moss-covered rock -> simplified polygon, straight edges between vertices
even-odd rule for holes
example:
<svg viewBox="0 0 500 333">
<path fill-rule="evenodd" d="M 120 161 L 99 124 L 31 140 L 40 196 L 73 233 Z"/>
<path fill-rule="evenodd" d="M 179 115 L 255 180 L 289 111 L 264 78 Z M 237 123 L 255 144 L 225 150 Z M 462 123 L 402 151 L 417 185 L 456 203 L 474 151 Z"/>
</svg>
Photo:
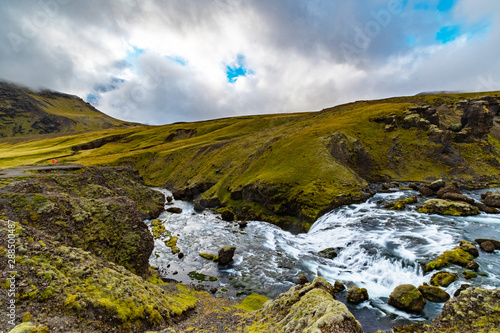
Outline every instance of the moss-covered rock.
<svg viewBox="0 0 500 333">
<path fill-rule="evenodd" d="M 323 250 L 318 252 L 318 254 L 321 258 L 322 257 L 330 259 L 333 259 L 337 257 L 337 253 L 334 248 L 327 248 Z"/>
<path fill-rule="evenodd" d="M 478 275 L 477 273 L 469 271 L 465 271 L 463 274 L 465 279 L 467 280 L 471 280 L 476 278 Z"/>
<path fill-rule="evenodd" d="M 369 298 L 367 290 L 365 288 L 361 288 L 354 286 L 352 286 L 348 289 L 347 294 L 347 301 L 353 304 L 357 304 L 361 303 L 365 301 Z"/>
<path fill-rule="evenodd" d="M 200 256 L 203 258 L 208 259 L 206 260 L 216 261 L 218 260 L 218 256 L 213 254 L 203 253 L 199 253 L 199 257 Z"/>
<path fill-rule="evenodd" d="M 440 288 L 434 286 L 430 286 L 425 283 L 423 285 L 418 287 L 418 289 L 422 294 L 425 299 L 431 302 L 436 302 L 441 303 L 445 302 L 450 299 L 450 295 Z"/>
<path fill-rule="evenodd" d="M 446 251 L 437 258 L 437 260 L 429 262 L 426 266 L 425 271 L 428 272 L 433 270 L 442 268 L 454 264 L 464 267 L 466 267 L 469 262 L 473 261 L 474 258 L 475 257 L 458 246 L 455 250 Z M 473 251 L 470 247 L 468 251 Z"/>
<path fill-rule="evenodd" d="M 322 278 L 316 278 L 313 282 L 305 285 L 292 287 L 288 292 L 282 294 L 274 300 L 266 302 L 262 309 L 254 313 L 248 320 L 251 324 L 242 329 L 243 332 L 260 332 L 264 333 L 273 332 L 280 333 L 319 332 L 326 333 L 341 332 L 350 333 L 352 332 L 359 333 L 363 332 L 361 326 L 344 304 L 335 300 L 329 291 L 324 291 L 334 289 Z"/>
<path fill-rule="evenodd" d="M 418 201 L 416 196 L 411 196 L 411 197 L 401 200 L 393 202 L 390 202 L 385 205 L 385 208 L 392 210 L 401 210 L 405 209 L 407 204 L 413 204 L 417 202 Z"/>
<path fill-rule="evenodd" d="M 480 288 L 470 288 L 461 292 L 459 296 L 450 300 L 445 304 L 441 313 L 438 317 L 434 319 L 428 332 L 454 333 L 459 332 L 467 333 L 474 332 L 500 332 L 500 289 L 489 290 Z"/>
<path fill-rule="evenodd" d="M 476 215 L 480 214 L 480 210 L 477 207 L 465 202 L 457 201 L 453 201 L 442 199 L 431 199 L 424 202 L 419 208 L 419 213 L 436 214 L 458 216 L 467 216 Z"/>
<path fill-rule="evenodd" d="M 407 284 L 396 287 L 390 295 L 388 303 L 398 309 L 411 313 L 420 313 L 423 309 L 426 303 L 426 302 L 421 292 L 414 286 L 410 284 Z"/>
<path fill-rule="evenodd" d="M 103 258 L 124 266 L 131 271 L 142 275 L 148 272 L 148 261 L 153 248 L 153 239 L 142 218 L 154 216 L 163 209 L 163 194 L 150 189 L 143 184 L 138 174 L 129 168 L 101 168 L 89 167 L 82 169 L 82 173 L 70 174 L 45 174 L 29 177 L 4 187 L 0 193 L 0 210 L 9 218 L 44 231 L 55 236 L 57 240 L 69 245 L 87 250 Z"/>
<path fill-rule="evenodd" d="M 453 273 L 443 272 L 437 272 L 431 277 L 430 282 L 433 286 L 436 286 L 447 287 L 452 283 L 457 280 L 458 280 L 458 276 L 457 275 Z"/>
<path fill-rule="evenodd" d="M 500 208 L 500 191 L 489 191 L 481 195 L 482 201 L 483 199 L 483 203 L 487 205 L 487 206 Z"/>
<path fill-rule="evenodd" d="M 478 257 L 479 256 L 479 252 L 477 248 L 472 242 L 463 240 L 459 242 L 459 248 L 463 250 L 468 253 L 474 257 Z"/>
<path fill-rule="evenodd" d="M 145 280 L 121 266 L 104 260 L 91 253 L 78 248 L 68 247 L 42 232 L 27 226 L 16 225 L 17 244 L 25 248 L 27 252 L 16 257 L 17 280 L 16 290 L 18 297 L 16 322 L 20 322 L 23 313 L 30 312 L 34 321 L 47 326 L 50 332 L 59 330 L 62 325 L 70 332 L 108 332 L 114 329 L 121 332 L 136 332 L 156 328 L 165 328 L 172 318 L 180 316 L 197 305 L 196 292 L 184 286 L 164 283 L 155 271 L 149 271 L 149 278 Z M 6 240 L 7 230 L 7 223 L 0 219 L 0 237 Z M 8 261 L 3 256 L 0 260 L 0 269 L 4 270 Z M 7 304 L 7 294 L 0 292 L 0 303 Z M 6 327 L 5 316 L 0 318 L 0 327 Z M 63 323 L 59 318 L 65 318 Z M 3 277 L 0 282 L 5 282 Z"/>
</svg>

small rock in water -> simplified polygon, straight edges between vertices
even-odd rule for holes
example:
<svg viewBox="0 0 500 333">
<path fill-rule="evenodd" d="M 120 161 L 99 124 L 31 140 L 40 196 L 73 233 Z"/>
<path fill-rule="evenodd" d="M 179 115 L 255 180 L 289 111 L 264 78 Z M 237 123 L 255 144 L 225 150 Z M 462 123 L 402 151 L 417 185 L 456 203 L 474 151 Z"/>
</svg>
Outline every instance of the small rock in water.
<svg viewBox="0 0 500 333">
<path fill-rule="evenodd" d="M 242 229 L 247 228 L 245 227 L 249 224 L 248 223 L 247 221 L 241 221 L 239 222 L 238 223 L 239 227 Z"/>
<path fill-rule="evenodd" d="M 475 262 L 475 261 L 471 261 L 466 264 L 466 268 L 470 270 L 477 271 L 479 267 L 478 263 Z"/>
<path fill-rule="evenodd" d="M 337 293 L 339 293 L 346 289 L 345 285 L 342 283 L 338 281 L 335 281 L 333 288 L 333 292 L 336 294 Z"/>
<path fill-rule="evenodd" d="M 500 242 L 495 240 L 489 239 L 476 239 L 475 241 L 479 244 L 482 250 L 486 252 L 491 253 L 496 249 L 500 249 Z"/>
<path fill-rule="evenodd" d="M 172 213 L 178 214 L 182 213 L 182 209 L 177 207 L 171 207 L 166 210 L 166 211 Z"/>
<path fill-rule="evenodd" d="M 221 217 L 224 221 L 230 222 L 234 221 L 234 216 L 233 212 L 229 210 L 224 210 L 226 211 L 222 212 Z"/>
<path fill-rule="evenodd" d="M 347 295 L 347 299 L 350 303 L 357 304 L 361 303 L 365 301 L 369 298 L 367 291 L 365 288 L 361 288 L 354 286 L 353 286 L 348 289 Z"/>
<path fill-rule="evenodd" d="M 450 299 L 450 295 L 447 293 L 442 289 L 438 287 L 432 286 L 430 286 L 426 283 L 422 284 L 424 285 L 418 287 L 418 289 L 422 294 L 426 300 L 433 302 L 439 303 L 443 303 Z"/>
<path fill-rule="evenodd" d="M 396 287 L 390 295 L 388 303 L 394 307 L 400 310 L 411 313 L 421 313 L 421 312 L 425 306 L 426 302 L 421 292 L 414 286 L 410 284 L 406 284 Z"/>
<path fill-rule="evenodd" d="M 305 274 L 303 273 L 301 273 L 298 278 L 296 282 L 296 285 L 303 285 L 309 282 Z"/>
<path fill-rule="evenodd" d="M 337 257 L 337 254 L 334 248 L 328 248 L 323 250 L 319 252 L 318 251 L 318 256 L 329 259 L 333 259 Z"/>
<path fill-rule="evenodd" d="M 195 212 L 199 213 L 203 212 L 205 208 L 199 203 L 197 201 L 194 206 L 194 208 Z"/>
<path fill-rule="evenodd" d="M 428 187 L 430 186 L 425 185 L 421 185 L 418 189 L 419 192 L 424 196 L 430 196 L 434 195 L 434 191 L 433 191 Z"/>
<path fill-rule="evenodd" d="M 168 203 L 171 203 L 173 200 L 172 196 L 167 196 L 166 198 Z"/>
<path fill-rule="evenodd" d="M 447 287 L 453 282 L 459 279 L 457 275 L 453 273 L 443 272 L 437 272 L 432 276 L 430 281 L 432 285 L 436 286 Z"/>
<path fill-rule="evenodd" d="M 178 274 L 178 271 L 175 271 L 171 274 L 176 275 Z"/>
<path fill-rule="evenodd" d="M 219 250 L 218 255 L 218 264 L 221 265 L 225 265 L 230 263 L 233 259 L 234 253 L 236 249 L 236 246 L 224 246 Z"/>
<path fill-rule="evenodd" d="M 446 183 L 441 179 L 437 180 L 428 185 L 428 186 L 432 191 L 436 192 L 442 188 L 445 187 Z"/>
<path fill-rule="evenodd" d="M 181 252 L 178 254 L 178 258 L 181 259 L 184 257 L 184 253 Z"/>
</svg>

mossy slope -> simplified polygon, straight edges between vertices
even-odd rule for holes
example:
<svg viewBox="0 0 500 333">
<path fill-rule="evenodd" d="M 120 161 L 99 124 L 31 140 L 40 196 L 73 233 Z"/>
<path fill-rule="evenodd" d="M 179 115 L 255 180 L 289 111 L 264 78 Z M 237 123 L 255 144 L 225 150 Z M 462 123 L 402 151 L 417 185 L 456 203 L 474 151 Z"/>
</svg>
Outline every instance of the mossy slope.
<svg viewBox="0 0 500 333">
<path fill-rule="evenodd" d="M 51 91 L 36 92 L 8 83 L 0 81 L 0 137 L 6 137 L 28 135 L 58 133 L 78 132 L 118 127 L 126 127 L 136 125 L 109 117 L 78 97 Z"/>
<path fill-rule="evenodd" d="M 369 183 L 383 181 L 422 181 L 439 178 L 473 186 L 484 186 L 500 182 L 500 135 L 499 124 L 493 121 L 499 112 L 497 97 L 460 102 L 467 98 L 479 98 L 486 94 L 470 94 L 417 96 L 351 103 L 319 112 L 238 117 L 191 123 L 181 123 L 155 127 L 138 127 L 86 133 L 85 137 L 78 135 L 23 142 L 4 139 L 0 144 L 0 168 L 29 163 L 43 164 L 52 158 L 85 164 L 126 164 L 135 166 L 149 184 L 183 190 L 180 197 L 187 199 L 218 198 L 222 204 L 234 211 L 238 219 L 263 219 L 295 232 L 305 231 L 324 212 L 338 205 L 364 199 L 370 195 Z"/>
</svg>

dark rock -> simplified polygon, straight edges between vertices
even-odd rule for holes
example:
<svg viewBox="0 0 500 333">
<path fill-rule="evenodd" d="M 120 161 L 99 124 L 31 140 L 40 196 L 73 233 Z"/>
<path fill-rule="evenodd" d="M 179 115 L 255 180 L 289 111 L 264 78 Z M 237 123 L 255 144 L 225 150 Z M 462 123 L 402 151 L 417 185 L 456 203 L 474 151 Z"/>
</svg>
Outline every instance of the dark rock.
<svg viewBox="0 0 500 333">
<path fill-rule="evenodd" d="M 166 199 L 168 203 L 169 201 L 169 203 L 173 201 L 173 200 L 172 196 L 167 196 Z"/>
<path fill-rule="evenodd" d="M 222 212 L 221 217 L 224 221 L 230 222 L 234 221 L 234 216 L 233 212 L 229 210 L 226 210 Z"/>
<path fill-rule="evenodd" d="M 171 274 L 176 275 L 178 274 L 178 271 L 175 271 Z"/>
<path fill-rule="evenodd" d="M 445 287 L 445 288 L 455 281 L 459 279 L 457 275 L 453 273 L 443 272 L 437 272 L 432 276 L 430 281 L 431 285 Z"/>
<path fill-rule="evenodd" d="M 418 191 L 419 191 L 421 195 L 426 196 L 426 197 L 431 196 L 435 194 L 434 191 L 430 189 L 428 185 L 422 185 L 418 187 Z"/>
<path fill-rule="evenodd" d="M 341 292 L 346 289 L 345 285 L 342 283 L 338 281 L 335 281 L 333 289 L 334 294 Z"/>
<path fill-rule="evenodd" d="M 208 199 L 201 199 L 200 201 L 200 205 L 206 208 L 217 208 L 221 206 L 221 203 L 219 199 L 217 198 L 212 198 Z"/>
<path fill-rule="evenodd" d="M 455 291 L 453 296 L 455 297 L 459 296 L 461 292 L 469 288 L 470 286 L 470 284 L 463 284 Z"/>
<path fill-rule="evenodd" d="M 470 270 L 477 271 L 479 268 L 479 266 L 475 261 L 471 261 L 467 263 L 466 268 Z"/>
<path fill-rule="evenodd" d="M 337 257 L 337 254 L 334 248 L 328 248 L 323 250 L 319 252 L 318 251 L 318 256 L 329 259 L 333 259 Z"/>
<path fill-rule="evenodd" d="M 456 184 L 448 184 L 437 191 L 436 194 L 438 198 L 441 198 L 444 194 L 449 193 L 454 193 L 461 194 L 461 192 L 457 186 Z"/>
<path fill-rule="evenodd" d="M 239 189 L 230 192 L 231 199 L 234 200 L 242 200 L 243 198 L 243 192 L 241 188 L 237 188 Z"/>
<path fill-rule="evenodd" d="M 479 244 L 483 243 L 483 242 L 487 241 L 491 242 L 494 245 L 495 249 L 500 250 L 500 241 L 495 240 L 491 239 L 475 239 L 475 241 Z"/>
<path fill-rule="evenodd" d="M 417 191 L 418 189 L 421 185 L 421 184 L 413 182 L 413 183 L 408 184 L 408 187 L 412 189 Z"/>
<path fill-rule="evenodd" d="M 468 216 L 481 214 L 479 210 L 476 206 L 474 206 L 465 202 L 457 201 L 453 201 L 442 199 L 431 199 L 424 202 L 422 206 L 419 207 L 419 212 L 423 213 L 432 214 L 436 214 L 458 216 Z"/>
<path fill-rule="evenodd" d="M 219 249 L 218 256 L 218 264 L 221 265 L 226 265 L 232 262 L 235 250 L 236 250 L 236 246 L 223 246 L 223 247 Z"/>
<path fill-rule="evenodd" d="M 493 191 L 489 191 L 481 195 L 484 204 L 491 207 L 495 207 L 500 208 L 500 191 L 496 191 L 492 192 Z"/>
<path fill-rule="evenodd" d="M 496 248 L 494 244 L 490 241 L 485 241 L 481 243 L 480 242 L 480 246 L 483 251 L 490 253 L 494 252 L 494 251 Z"/>
<path fill-rule="evenodd" d="M 459 248 L 470 254 L 475 257 L 477 257 L 479 256 L 479 252 L 477 248 L 472 242 L 466 241 L 460 241 L 459 245 L 458 249 Z"/>
<path fill-rule="evenodd" d="M 219 288 L 214 288 L 216 287 L 212 288 L 211 287 L 210 292 L 213 294 L 217 293 L 218 289 Z"/>
<path fill-rule="evenodd" d="M 432 191 L 436 192 L 442 188 L 445 187 L 446 183 L 441 179 L 439 179 L 429 184 L 428 186 Z"/>
<path fill-rule="evenodd" d="M 177 207 L 169 207 L 171 208 L 167 208 L 166 211 L 171 213 L 178 214 L 182 213 L 182 209 Z"/>
<path fill-rule="evenodd" d="M 444 199 L 455 201 L 460 201 L 465 202 L 470 204 L 474 204 L 475 202 L 475 200 L 464 195 L 462 194 L 449 192 L 442 195 L 441 198 Z"/>
<path fill-rule="evenodd" d="M 493 121 L 495 114 L 489 110 L 490 106 L 489 102 L 481 100 L 467 100 L 469 101 L 457 103 L 456 109 L 463 112 L 461 122 L 463 129 L 457 134 L 456 141 L 459 142 L 472 142 L 476 139 L 483 139 L 490 131 L 494 124 Z M 497 101 L 496 105 L 498 105 Z"/>
<path fill-rule="evenodd" d="M 246 228 L 248 224 L 248 222 L 246 221 L 242 221 L 238 222 L 239 227 L 242 229 Z"/>
<path fill-rule="evenodd" d="M 406 284 L 396 287 L 390 295 L 388 303 L 394 307 L 400 310 L 411 313 L 421 313 L 421 312 L 425 306 L 426 302 L 421 292 L 414 286 L 410 284 Z"/>
<path fill-rule="evenodd" d="M 304 273 L 301 273 L 298 278 L 296 282 L 296 285 L 303 285 L 309 282 L 309 281 Z"/>
<path fill-rule="evenodd" d="M 466 280 L 470 280 L 475 279 L 478 275 L 477 273 L 469 271 L 465 271 L 464 273 L 463 271 L 463 275 Z"/>
<path fill-rule="evenodd" d="M 488 206 L 480 202 L 474 202 L 474 205 L 480 209 L 483 212 L 490 214 L 500 214 L 500 210 L 497 209 L 493 207 Z"/>
<path fill-rule="evenodd" d="M 365 288 L 361 288 L 354 286 L 353 286 L 348 289 L 347 295 L 347 299 L 350 303 L 354 304 L 358 304 L 363 302 L 369 299 L 369 297 L 366 289 Z"/>
<path fill-rule="evenodd" d="M 327 148 L 333 158 L 334 158 L 341 164 L 354 170 L 362 177 L 371 173 L 374 169 L 375 163 L 361 142 L 355 138 L 341 133 L 335 133 L 329 138 L 329 142 L 327 144 Z"/>
<path fill-rule="evenodd" d="M 195 212 L 200 213 L 204 211 L 205 210 L 205 206 L 204 208 L 200 203 L 196 202 L 194 205 L 194 208 Z"/>
<path fill-rule="evenodd" d="M 433 302 L 441 303 L 445 302 L 450 299 L 450 295 L 440 288 L 434 286 L 430 286 L 426 283 L 422 284 L 424 285 L 418 287 L 418 289 L 422 294 L 426 300 Z"/>
<path fill-rule="evenodd" d="M 178 253 L 178 258 L 181 259 L 184 257 L 184 253 L 183 252 L 179 252 L 181 253 Z"/>
</svg>

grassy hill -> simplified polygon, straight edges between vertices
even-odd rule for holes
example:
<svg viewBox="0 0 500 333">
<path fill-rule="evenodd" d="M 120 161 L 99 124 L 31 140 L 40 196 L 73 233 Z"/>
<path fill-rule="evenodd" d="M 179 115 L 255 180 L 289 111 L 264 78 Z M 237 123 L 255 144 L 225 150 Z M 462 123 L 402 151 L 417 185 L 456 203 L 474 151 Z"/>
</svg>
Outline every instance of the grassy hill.
<svg viewBox="0 0 500 333">
<path fill-rule="evenodd" d="M 190 123 L 179 123 L 162 126 L 143 126 L 116 128 L 45 138 L 0 138 L 0 168 L 31 164 L 44 164 L 57 157 L 62 162 L 80 163 L 86 165 L 131 165 L 138 169 L 148 184 L 174 188 L 178 197 L 200 201 L 206 206 L 233 211 L 239 219 L 263 219 L 295 232 L 308 230 L 312 222 L 326 211 L 338 205 L 363 199 L 371 194 L 370 184 L 391 181 L 425 181 L 442 178 L 470 186 L 487 186 L 500 183 L 500 112 L 498 92 L 488 93 L 427 95 L 350 103 L 318 112 L 237 117 Z"/>
<path fill-rule="evenodd" d="M 79 132 L 118 127 L 131 126 L 132 124 L 109 117 L 78 97 L 51 91 L 34 92 L 28 89 L 4 82 L 0 82 L 0 137 L 56 133 Z"/>
</svg>

